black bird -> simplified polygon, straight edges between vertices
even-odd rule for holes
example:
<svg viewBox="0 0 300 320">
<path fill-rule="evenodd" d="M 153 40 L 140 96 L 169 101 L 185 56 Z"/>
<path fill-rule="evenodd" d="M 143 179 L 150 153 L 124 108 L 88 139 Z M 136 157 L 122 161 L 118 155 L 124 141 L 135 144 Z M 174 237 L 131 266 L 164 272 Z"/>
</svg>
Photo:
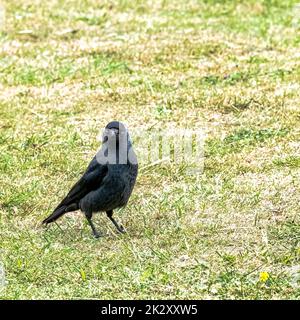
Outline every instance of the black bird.
<svg viewBox="0 0 300 320">
<path fill-rule="evenodd" d="M 134 187 L 138 171 L 138 164 L 127 129 L 121 122 L 116 121 L 112 121 L 105 127 L 101 148 L 90 163 L 86 171 L 78 182 L 74 185 L 70 191 L 49 217 L 42 222 L 45 224 L 55 221 L 65 213 L 75 211 L 80 209 L 85 215 L 92 229 L 93 233 L 96 238 L 102 235 L 97 231 L 92 221 L 92 215 L 96 212 L 106 212 L 107 216 L 113 223 L 119 232 L 125 233 L 123 226 L 118 224 L 113 217 L 113 210 L 126 205 Z"/>
</svg>

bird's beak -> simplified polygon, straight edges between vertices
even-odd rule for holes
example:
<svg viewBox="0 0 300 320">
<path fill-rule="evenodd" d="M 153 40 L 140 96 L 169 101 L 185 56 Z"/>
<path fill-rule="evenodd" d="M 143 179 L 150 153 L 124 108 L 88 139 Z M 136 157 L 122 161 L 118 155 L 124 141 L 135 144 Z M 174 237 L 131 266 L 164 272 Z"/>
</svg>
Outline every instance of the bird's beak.
<svg viewBox="0 0 300 320">
<path fill-rule="evenodd" d="M 107 142 L 109 139 L 117 137 L 117 136 L 119 132 L 119 130 L 115 128 L 110 128 L 112 129 L 105 129 L 103 136 L 103 142 Z"/>
<path fill-rule="evenodd" d="M 119 134 L 119 130 L 115 128 L 113 128 L 109 130 L 112 136 L 113 135 L 115 136 Z"/>
</svg>

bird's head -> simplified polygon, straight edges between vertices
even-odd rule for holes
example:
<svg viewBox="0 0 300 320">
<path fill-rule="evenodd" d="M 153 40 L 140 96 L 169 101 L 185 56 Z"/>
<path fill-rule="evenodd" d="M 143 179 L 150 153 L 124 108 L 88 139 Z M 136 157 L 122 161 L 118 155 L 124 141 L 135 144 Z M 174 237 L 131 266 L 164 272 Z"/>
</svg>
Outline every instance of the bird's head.
<svg viewBox="0 0 300 320">
<path fill-rule="evenodd" d="M 136 165 L 137 161 L 136 156 L 132 148 L 132 145 L 127 128 L 123 123 L 116 121 L 112 121 L 106 125 L 103 133 L 102 140 L 103 144 L 97 155 L 97 159 L 99 163 L 104 164 L 128 164 L 129 162 Z"/>
<path fill-rule="evenodd" d="M 128 140 L 128 131 L 124 124 L 120 122 L 116 121 L 112 121 L 106 125 L 103 136 L 103 142 L 116 141 L 117 143 L 123 138 L 127 138 Z"/>
</svg>

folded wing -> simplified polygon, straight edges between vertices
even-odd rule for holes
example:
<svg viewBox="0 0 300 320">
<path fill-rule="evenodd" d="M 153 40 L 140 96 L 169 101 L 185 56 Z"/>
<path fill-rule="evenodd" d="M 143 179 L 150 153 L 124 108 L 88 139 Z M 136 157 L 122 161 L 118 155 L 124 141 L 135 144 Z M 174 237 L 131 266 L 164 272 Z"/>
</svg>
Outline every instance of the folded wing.
<svg viewBox="0 0 300 320">
<path fill-rule="evenodd" d="M 108 169 L 106 165 L 101 165 L 97 162 L 95 158 L 94 158 L 87 170 L 80 180 L 73 186 L 67 195 L 55 209 L 51 215 L 42 222 L 47 224 L 52 222 L 56 220 L 60 217 L 67 212 L 74 211 L 79 209 L 79 203 L 82 198 L 90 192 L 100 187 L 103 179 L 106 176 Z"/>
</svg>

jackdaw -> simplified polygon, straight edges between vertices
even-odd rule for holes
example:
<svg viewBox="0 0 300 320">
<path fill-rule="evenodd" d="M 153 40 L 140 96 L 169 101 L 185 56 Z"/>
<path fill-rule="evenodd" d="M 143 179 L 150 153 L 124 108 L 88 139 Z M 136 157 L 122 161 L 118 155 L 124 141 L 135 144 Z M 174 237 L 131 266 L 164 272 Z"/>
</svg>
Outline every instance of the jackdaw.
<svg viewBox="0 0 300 320">
<path fill-rule="evenodd" d="M 119 225 L 113 217 L 113 210 L 126 205 L 134 187 L 138 172 L 138 164 L 127 129 L 121 122 L 115 121 L 111 121 L 105 128 L 102 140 L 102 146 L 90 163 L 87 169 L 79 181 L 75 184 L 67 195 L 48 218 L 43 221 L 44 225 L 55 221 L 65 213 L 75 211 L 80 209 L 85 215 L 92 229 L 93 233 L 96 238 L 102 235 L 96 229 L 92 221 L 92 214 L 98 212 L 105 212 L 120 233 L 126 232 L 122 225 Z"/>
</svg>

